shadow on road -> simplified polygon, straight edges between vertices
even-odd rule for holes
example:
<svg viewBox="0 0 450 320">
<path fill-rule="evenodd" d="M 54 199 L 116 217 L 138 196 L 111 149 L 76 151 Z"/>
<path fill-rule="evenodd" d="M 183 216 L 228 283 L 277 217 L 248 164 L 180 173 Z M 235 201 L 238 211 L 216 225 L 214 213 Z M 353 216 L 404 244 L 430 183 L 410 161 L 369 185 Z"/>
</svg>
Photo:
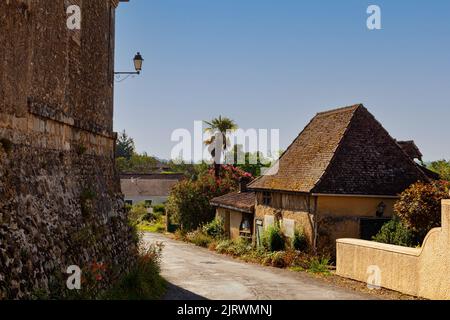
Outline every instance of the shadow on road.
<svg viewBox="0 0 450 320">
<path fill-rule="evenodd" d="M 207 300 L 206 298 L 189 291 L 182 288 L 173 284 L 168 282 L 167 285 L 167 291 L 163 298 L 163 300 Z"/>
</svg>

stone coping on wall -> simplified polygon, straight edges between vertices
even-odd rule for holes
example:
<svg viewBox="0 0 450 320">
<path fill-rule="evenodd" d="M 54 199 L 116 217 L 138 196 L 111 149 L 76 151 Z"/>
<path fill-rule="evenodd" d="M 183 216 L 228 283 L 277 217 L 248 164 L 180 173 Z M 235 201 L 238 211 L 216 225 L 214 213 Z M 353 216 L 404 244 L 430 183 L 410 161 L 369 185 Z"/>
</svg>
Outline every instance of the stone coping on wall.
<svg viewBox="0 0 450 320">
<path fill-rule="evenodd" d="M 419 257 L 423 249 L 419 248 L 413 248 L 394 245 L 387 244 L 364 240 L 356 239 L 338 239 L 336 243 L 339 243 L 356 246 L 370 248 L 385 251 L 392 252 L 409 255 Z"/>
</svg>

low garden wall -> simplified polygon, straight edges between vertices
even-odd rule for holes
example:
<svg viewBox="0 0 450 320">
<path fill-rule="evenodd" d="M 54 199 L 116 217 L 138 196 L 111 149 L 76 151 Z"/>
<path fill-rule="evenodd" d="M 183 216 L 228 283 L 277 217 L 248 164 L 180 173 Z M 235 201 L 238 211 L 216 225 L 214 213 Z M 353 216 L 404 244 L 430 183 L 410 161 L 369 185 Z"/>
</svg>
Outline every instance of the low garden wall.
<svg viewBox="0 0 450 320">
<path fill-rule="evenodd" d="M 424 241 L 422 248 L 410 248 L 354 239 L 337 239 L 337 275 L 349 278 L 412 295 L 432 299 L 450 299 L 450 200 L 443 200 L 442 205 L 442 228 L 436 228 L 430 231 Z"/>
</svg>

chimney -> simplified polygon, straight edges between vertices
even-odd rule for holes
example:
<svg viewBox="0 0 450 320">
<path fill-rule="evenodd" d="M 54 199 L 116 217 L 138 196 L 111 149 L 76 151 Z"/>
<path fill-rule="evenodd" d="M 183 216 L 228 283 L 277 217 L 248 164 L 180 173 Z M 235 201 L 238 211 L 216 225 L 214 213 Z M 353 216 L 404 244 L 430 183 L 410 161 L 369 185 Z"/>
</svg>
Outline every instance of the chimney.
<svg viewBox="0 0 450 320">
<path fill-rule="evenodd" d="M 239 181 L 239 192 L 242 193 L 243 193 L 248 191 L 247 186 L 249 182 L 249 178 L 245 177 L 241 177 Z"/>
</svg>

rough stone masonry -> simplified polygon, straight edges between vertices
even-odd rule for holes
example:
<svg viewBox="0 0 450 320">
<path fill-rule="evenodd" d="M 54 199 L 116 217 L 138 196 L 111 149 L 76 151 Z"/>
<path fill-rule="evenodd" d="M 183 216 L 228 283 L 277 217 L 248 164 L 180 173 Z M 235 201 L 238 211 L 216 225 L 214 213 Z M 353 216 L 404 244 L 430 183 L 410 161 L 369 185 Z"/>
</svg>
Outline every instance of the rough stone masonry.
<svg viewBox="0 0 450 320">
<path fill-rule="evenodd" d="M 30 298 L 39 293 L 58 294 L 65 285 L 66 270 L 69 265 L 79 265 L 84 271 L 93 263 L 104 263 L 109 271 L 105 284 L 110 283 L 113 276 L 125 272 L 134 262 L 136 246 L 127 223 L 118 175 L 114 167 L 115 135 L 112 130 L 113 108 L 114 18 L 118 0 L 1 0 L 0 5 L 0 299 Z M 69 30 L 66 25 L 68 5 L 80 5 L 82 12 L 81 30 Z"/>
</svg>

